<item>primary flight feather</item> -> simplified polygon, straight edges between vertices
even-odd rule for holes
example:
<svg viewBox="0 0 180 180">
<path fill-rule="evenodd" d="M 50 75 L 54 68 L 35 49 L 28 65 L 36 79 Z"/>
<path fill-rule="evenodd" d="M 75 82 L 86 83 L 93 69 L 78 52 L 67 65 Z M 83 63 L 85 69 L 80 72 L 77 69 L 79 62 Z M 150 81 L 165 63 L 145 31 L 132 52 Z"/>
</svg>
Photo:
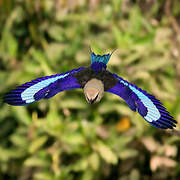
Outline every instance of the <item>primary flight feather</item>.
<svg viewBox="0 0 180 180">
<path fill-rule="evenodd" d="M 106 70 L 107 64 L 112 54 L 96 55 L 93 51 L 91 54 L 91 67 L 83 67 L 69 71 L 65 73 L 48 76 L 35 79 L 22 85 L 11 91 L 4 96 L 4 102 L 9 104 L 18 106 L 25 105 L 32 103 L 41 99 L 48 99 L 60 92 L 71 89 L 82 88 L 84 92 L 86 99 L 90 104 L 100 101 L 104 93 L 107 92 L 115 94 L 121 97 L 127 103 L 131 110 L 136 111 L 149 123 L 153 126 L 157 128 L 166 129 L 175 127 L 176 122 L 159 100 L 155 98 L 155 96 L 149 94 L 145 91 L 130 83 L 118 76 Z"/>
</svg>

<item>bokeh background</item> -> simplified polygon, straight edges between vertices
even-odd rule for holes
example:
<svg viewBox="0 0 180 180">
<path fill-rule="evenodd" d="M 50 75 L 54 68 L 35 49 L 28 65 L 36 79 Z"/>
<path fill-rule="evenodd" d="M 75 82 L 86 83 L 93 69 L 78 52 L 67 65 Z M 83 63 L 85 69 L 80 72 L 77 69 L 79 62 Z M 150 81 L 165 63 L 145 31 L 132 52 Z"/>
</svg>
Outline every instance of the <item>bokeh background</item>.
<svg viewBox="0 0 180 180">
<path fill-rule="evenodd" d="M 39 77 L 64 72 L 77 67 L 90 65 L 90 46 L 97 53 L 101 54 L 111 52 L 115 49 L 108 66 L 109 70 L 153 94 L 161 100 L 176 120 L 180 123 L 180 0 L 174 0 L 68 0 L 0 0 L 0 94 L 6 92 L 15 86 Z M 81 90 L 72 90 L 60 93 L 48 101 L 44 100 L 24 107 L 15 107 L 0 103 L 0 180 L 29 180 L 33 179 L 38 180 L 125 180 L 180 179 L 180 138 L 177 131 L 164 131 L 152 127 L 137 113 L 131 111 L 122 99 L 114 95 L 106 93 L 100 103 L 93 105 L 88 105 Z M 176 130 L 180 129 L 179 123 Z"/>
</svg>

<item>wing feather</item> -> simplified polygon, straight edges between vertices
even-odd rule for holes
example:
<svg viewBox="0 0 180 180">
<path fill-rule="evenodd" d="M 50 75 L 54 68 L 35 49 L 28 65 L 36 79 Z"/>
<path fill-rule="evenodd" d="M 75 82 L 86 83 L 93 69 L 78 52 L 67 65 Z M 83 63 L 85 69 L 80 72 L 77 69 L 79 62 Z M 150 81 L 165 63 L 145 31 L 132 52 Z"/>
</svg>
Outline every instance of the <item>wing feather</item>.
<svg viewBox="0 0 180 180">
<path fill-rule="evenodd" d="M 113 87 L 111 88 L 106 91 L 117 95 L 124 99 L 130 108 L 134 111 L 138 111 L 141 116 L 149 123 L 156 128 L 167 129 L 169 128 L 172 129 L 177 126 L 175 124 L 177 123 L 174 119 L 169 113 L 163 105 L 156 97 L 152 95 L 132 84 L 114 74 L 113 74 L 115 78 L 119 80 L 117 84 Z"/>
<path fill-rule="evenodd" d="M 7 103 L 11 105 L 15 105 L 19 106 L 28 104 L 39 100 L 43 98 L 49 98 L 62 91 L 65 90 L 77 88 L 81 88 L 76 79 L 77 78 L 72 77 L 73 73 L 78 72 L 85 68 L 80 68 L 78 69 L 74 69 L 71 71 L 62 74 L 58 74 L 39 78 L 36 79 L 26 83 L 9 92 L 10 93 L 5 94 L 4 98 L 3 98 L 5 103 Z"/>
</svg>

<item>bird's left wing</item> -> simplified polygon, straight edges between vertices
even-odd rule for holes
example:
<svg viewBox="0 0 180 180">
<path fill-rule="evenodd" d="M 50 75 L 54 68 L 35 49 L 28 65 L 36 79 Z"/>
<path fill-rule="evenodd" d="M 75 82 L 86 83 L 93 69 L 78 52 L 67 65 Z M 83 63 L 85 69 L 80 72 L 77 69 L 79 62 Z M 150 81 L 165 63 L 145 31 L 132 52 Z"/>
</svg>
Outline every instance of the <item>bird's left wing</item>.
<svg viewBox="0 0 180 180">
<path fill-rule="evenodd" d="M 120 77 L 114 74 L 111 74 L 118 80 L 116 84 L 116 85 L 106 91 L 117 95 L 124 99 L 130 108 L 134 111 L 138 111 L 141 116 L 149 123 L 153 126 L 157 128 L 165 129 L 169 128 L 172 129 L 176 126 L 175 123 L 177 123 L 158 99 L 155 98 L 155 96 L 149 94 L 145 91 L 130 83 L 124 80 Z"/>
<path fill-rule="evenodd" d="M 58 93 L 62 91 L 70 89 L 81 88 L 80 84 L 79 84 L 77 79 L 73 76 L 75 72 L 76 73 L 84 69 L 86 69 L 82 67 L 78 69 L 74 69 L 70 71 L 65 73 L 42 77 L 23 84 L 15 89 L 4 95 L 4 102 L 9 104 L 18 106 L 25 105 L 32 103 L 39 100 L 43 98 L 47 99 L 52 97 Z"/>
</svg>

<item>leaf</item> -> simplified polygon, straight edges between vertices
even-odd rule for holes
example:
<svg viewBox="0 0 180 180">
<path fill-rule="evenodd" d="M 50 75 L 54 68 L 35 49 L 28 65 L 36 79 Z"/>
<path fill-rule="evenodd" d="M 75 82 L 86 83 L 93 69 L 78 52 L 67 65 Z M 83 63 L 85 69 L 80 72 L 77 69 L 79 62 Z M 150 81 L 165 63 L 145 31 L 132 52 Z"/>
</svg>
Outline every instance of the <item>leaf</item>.
<svg viewBox="0 0 180 180">
<path fill-rule="evenodd" d="M 129 24 L 128 26 L 128 30 L 127 28 L 128 33 L 135 34 L 139 34 L 139 31 L 140 33 L 142 27 L 142 23 L 143 17 L 140 12 L 141 12 L 139 8 L 137 7 L 139 6 L 135 6 L 132 10 L 130 14 Z"/>
<path fill-rule="evenodd" d="M 87 170 L 83 172 L 82 179 L 83 180 L 93 180 L 94 178 L 94 173 L 91 169 L 87 169 Z"/>
<path fill-rule="evenodd" d="M 36 173 L 35 172 L 34 179 L 39 180 L 52 180 L 54 176 L 53 175 L 53 174 L 48 171 L 42 171 L 44 172 L 41 171 Z"/>
<path fill-rule="evenodd" d="M 71 98 L 73 97 L 69 98 L 71 97 L 65 97 L 67 98 L 63 101 L 61 103 L 62 108 L 66 108 L 79 109 L 86 109 L 87 108 L 87 104 L 85 100 L 83 100 L 80 98 L 75 97 Z"/>
<path fill-rule="evenodd" d="M 69 144 L 74 145 L 78 145 L 86 143 L 85 142 L 85 140 L 81 133 L 75 132 L 71 133 L 69 132 L 68 134 L 64 134 L 62 138 L 63 141 Z"/>
<path fill-rule="evenodd" d="M 32 142 L 29 147 L 29 151 L 30 153 L 34 153 L 36 151 L 42 146 L 43 146 L 46 141 L 47 141 L 48 137 L 46 136 L 42 136 L 40 137 L 39 137 L 33 141 Z"/>
<path fill-rule="evenodd" d="M 98 140 L 97 144 L 93 145 L 93 147 L 100 155 L 107 163 L 116 164 L 118 159 L 114 152 L 106 145 L 99 141 Z"/>
<path fill-rule="evenodd" d="M 117 26 L 113 26 L 112 29 L 113 34 L 115 39 L 118 46 L 122 48 L 128 48 L 131 44 L 132 46 L 133 41 L 132 43 L 132 37 L 127 33 L 123 33 Z"/>
<path fill-rule="evenodd" d="M 52 38 L 57 41 L 61 41 L 65 39 L 64 35 L 65 35 L 62 27 L 57 25 L 52 25 L 54 26 L 50 26 L 49 30 L 48 28 L 48 33 L 50 36 Z"/>
<path fill-rule="evenodd" d="M 18 120 L 19 121 L 27 126 L 31 124 L 31 122 L 32 124 L 31 119 L 28 113 L 26 108 L 24 107 L 12 107 L 12 111 L 14 115 Z"/>
<path fill-rule="evenodd" d="M 126 104 L 122 104 L 122 99 L 120 97 L 116 96 L 115 95 L 115 99 L 120 102 L 115 102 L 107 101 L 102 104 L 101 105 L 99 108 L 99 112 L 102 114 L 114 112 L 117 112 L 124 115 L 128 115 L 132 113 L 128 106 Z"/>
<path fill-rule="evenodd" d="M 29 158 L 24 161 L 24 165 L 26 166 L 35 167 L 48 167 L 49 165 L 49 161 L 48 163 L 47 159 L 38 157 L 31 157 Z"/>
<path fill-rule="evenodd" d="M 133 169 L 130 174 L 129 179 L 130 180 L 140 180 L 140 173 L 137 169 Z"/>
<path fill-rule="evenodd" d="M 88 160 L 85 158 L 78 160 L 73 166 L 72 170 L 73 168 L 73 170 L 78 172 L 79 171 L 85 170 L 88 166 Z"/>
<path fill-rule="evenodd" d="M 165 145 L 164 150 L 165 148 L 165 156 L 171 157 L 175 157 L 177 154 L 177 147 L 175 146 L 169 145 Z"/>
<path fill-rule="evenodd" d="M 94 152 L 94 153 L 91 154 L 88 159 L 89 163 L 89 164 L 92 168 L 92 169 L 96 171 L 96 169 L 97 171 L 100 165 L 100 160 L 98 154 Z"/>
<path fill-rule="evenodd" d="M 153 152 L 158 151 L 156 150 L 162 146 L 157 142 L 157 140 L 156 142 L 154 138 L 150 137 L 144 137 L 143 139 L 142 137 L 142 142 L 147 149 L 148 150 L 151 152 Z"/>
<path fill-rule="evenodd" d="M 123 149 L 125 150 L 121 150 L 119 153 L 119 157 L 122 159 L 126 159 L 131 158 L 137 156 L 138 153 L 137 150 L 133 149 Z"/>
<path fill-rule="evenodd" d="M 47 57 L 46 57 L 44 53 L 39 50 L 38 50 L 34 48 L 31 49 L 31 54 L 34 59 L 38 62 L 40 63 L 41 67 L 44 71 L 46 75 L 52 75 L 53 73 L 53 72 L 50 67 L 48 63 Z"/>
<path fill-rule="evenodd" d="M 140 71 L 141 69 L 145 70 L 149 70 L 153 71 L 152 70 L 154 71 L 159 69 L 166 65 L 170 64 L 169 63 L 166 59 L 162 59 L 152 58 L 148 61 L 145 61 L 141 62 L 137 67 L 136 65 L 136 69 Z"/>
<path fill-rule="evenodd" d="M 13 134 L 11 137 L 11 140 L 14 145 L 19 146 L 19 148 L 25 148 L 29 145 L 28 144 L 26 137 L 27 138 L 26 136 L 22 136 L 22 134 L 20 134 L 20 135 L 16 133 L 17 134 Z"/>
<path fill-rule="evenodd" d="M 7 52 L 11 58 L 16 58 L 17 54 L 18 46 L 17 40 L 14 38 L 12 34 L 9 33 L 11 32 L 8 33 L 6 39 L 7 37 L 6 41 L 7 39 Z"/>
<path fill-rule="evenodd" d="M 166 168 L 171 168 L 176 166 L 177 162 L 174 160 L 167 157 L 156 156 L 156 155 L 152 157 L 150 161 L 150 166 L 152 171 L 155 171 L 159 168 L 168 167 Z"/>
<path fill-rule="evenodd" d="M 8 161 L 10 159 L 17 158 L 21 158 L 25 156 L 26 154 L 26 153 L 23 149 L 17 148 L 11 148 L 7 149 L 0 147 L 0 160 L 4 161 Z"/>
<path fill-rule="evenodd" d="M 67 46 L 62 45 L 58 43 L 49 43 L 46 48 L 45 50 L 46 50 L 45 52 L 47 56 L 47 58 L 51 61 L 53 65 L 57 65 L 56 64 L 59 59 L 59 58 L 63 58 L 61 57 L 62 53 L 66 47 Z"/>
</svg>

